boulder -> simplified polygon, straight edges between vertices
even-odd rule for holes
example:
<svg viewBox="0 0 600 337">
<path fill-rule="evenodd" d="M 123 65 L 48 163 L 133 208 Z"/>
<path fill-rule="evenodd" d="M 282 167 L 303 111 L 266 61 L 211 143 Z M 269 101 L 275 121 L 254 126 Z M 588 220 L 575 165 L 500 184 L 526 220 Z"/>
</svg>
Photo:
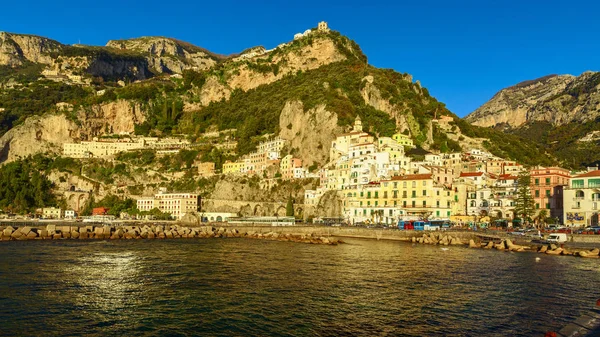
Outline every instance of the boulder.
<svg viewBox="0 0 600 337">
<path fill-rule="evenodd" d="M 412 243 L 416 243 L 417 239 L 416 241 L 416 237 L 412 237 L 411 240 Z"/>
<path fill-rule="evenodd" d="M 79 238 L 80 234 L 78 231 L 72 231 L 71 234 L 71 238 L 75 239 Z"/>
<path fill-rule="evenodd" d="M 557 248 L 558 247 L 554 244 L 551 244 L 549 249 L 552 250 L 556 250 Z"/>
<path fill-rule="evenodd" d="M 596 248 L 591 250 L 590 250 L 588 255 L 596 255 L 596 256 L 600 254 L 600 249 Z"/>
<path fill-rule="evenodd" d="M 89 234 L 86 230 L 85 232 L 81 232 L 79 235 L 79 239 L 88 239 L 89 237 L 90 232 Z"/>
<path fill-rule="evenodd" d="M 563 249 L 561 248 L 557 248 L 553 250 L 548 250 L 547 249 L 546 254 L 553 255 L 560 255 L 562 253 Z"/>
<path fill-rule="evenodd" d="M 10 235 L 13 239 L 17 239 L 23 236 L 23 233 L 21 231 L 17 230 L 13 231 L 11 235 Z"/>
<path fill-rule="evenodd" d="M 3 236 L 11 236 L 12 234 L 15 230 L 13 227 L 9 226 L 5 228 L 2 233 Z"/>
<path fill-rule="evenodd" d="M 482 247 L 486 249 L 490 249 L 494 248 L 494 243 L 491 241 L 489 241 L 486 246 Z"/>
<path fill-rule="evenodd" d="M 37 237 L 37 234 L 35 232 L 31 231 L 29 231 L 29 233 L 25 236 L 29 239 L 33 239 Z"/>
<path fill-rule="evenodd" d="M 48 230 L 42 229 L 44 230 L 39 230 L 38 234 L 39 234 L 40 237 L 44 238 L 48 238 L 49 234 Z"/>
<path fill-rule="evenodd" d="M 51 237 L 54 239 L 61 239 L 62 237 L 62 235 L 60 234 L 55 234 Z"/>
<path fill-rule="evenodd" d="M 548 250 L 548 246 L 546 245 L 542 245 L 539 250 L 538 252 L 540 253 L 544 253 Z"/>
<path fill-rule="evenodd" d="M 475 243 L 473 239 L 470 239 L 469 244 L 469 248 L 478 248 L 481 246 L 479 246 Z"/>
<path fill-rule="evenodd" d="M 46 230 L 49 232 L 55 232 L 56 230 L 56 225 L 52 224 L 48 224 L 46 227 Z"/>
</svg>

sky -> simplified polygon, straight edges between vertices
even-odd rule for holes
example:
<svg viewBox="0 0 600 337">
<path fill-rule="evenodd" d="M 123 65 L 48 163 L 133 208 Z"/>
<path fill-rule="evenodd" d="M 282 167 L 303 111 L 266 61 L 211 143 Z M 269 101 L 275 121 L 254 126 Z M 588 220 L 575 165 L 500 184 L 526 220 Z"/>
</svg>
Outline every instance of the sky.
<svg viewBox="0 0 600 337">
<path fill-rule="evenodd" d="M 451 1 L 436 0 L 386 1 L 341 1 L 309 0 L 301 1 L 181 1 L 177 0 L 165 1 L 76 1 L 72 0 L 38 1 L 5 2 L 0 13 L 0 31 L 41 35 L 69 44 L 105 45 L 108 40 L 150 36 L 167 36 L 186 41 L 220 54 L 231 54 L 259 44 L 269 49 L 291 40 L 294 34 L 316 26 L 319 21 L 327 21 L 331 29 L 336 30 L 356 41 L 367 56 L 371 65 L 410 74 L 453 112 L 463 117 L 487 101 L 499 90 L 517 83 L 551 74 L 569 74 L 578 75 L 587 70 L 600 71 L 600 26 L 597 22 L 600 11 L 600 1 L 509 0 Z"/>
</svg>

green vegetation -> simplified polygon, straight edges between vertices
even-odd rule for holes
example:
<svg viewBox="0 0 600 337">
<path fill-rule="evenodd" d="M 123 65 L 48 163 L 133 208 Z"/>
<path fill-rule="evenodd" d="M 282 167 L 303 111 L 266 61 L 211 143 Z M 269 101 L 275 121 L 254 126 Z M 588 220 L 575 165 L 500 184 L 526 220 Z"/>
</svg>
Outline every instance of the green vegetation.
<svg viewBox="0 0 600 337">
<path fill-rule="evenodd" d="M 518 161 L 520 163 L 530 166 L 538 165 L 549 166 L 556 164 L 556 159 L 546 152 L 546 149 L 542 146 L 518 136 L 504 133 L 500 131 L 489 128 L 479 127 L 470 124 L 460 118 L 456 117 L 454 121 L 459 127 L 462 133 L 469 137 L 478 138 L 487 138 L 488 140 L 483 142 L 484 147 L 491 153 L 502 158 L 506 158 Z"/>
<path fill-rule="evenodd" d="M 78 104 L 91 93 L 79 85 L 68 85 L 63 83 L 59 83 L 43 80 L 30 83 L 21 87 L 0 91 L 0 107 L 6 110 L 0 113 L 0 137 L 13 127 L 23 123 L 25 119 L 31 116 L 43 114 L 45 112 L 52 111 L 55 107 L 56 103 L 63 102 Z"/>
<path fill-rule="evenodd" d="M 293 199 L 290 197 L 287 202 L 286 207 L 286 216 L 294 216 L 295 214 L 294 210 L 294 206 Z"/>
<path fill-rule="evenodd" d="M 534 122 L 508 132 L 524 138 L 526 143 L 535 144 L 546 149 L 560 161 L 563 166 L 575 169 L 581 169 L 587 166 L 594 166 L 600 164 L 600 151 L 597 150 L 600 144 L 600 140 L 596 140 L 588 142 L 580 142 L 579 140 L 591 132 L 600 130 L 600 117 L 595 120 L 584 123 L 570 123 L 556 127 L 547 122 Z"/>
<path fill-rule="evenodd" d="M 521 173 L 518 178 L 517 182 L 518 184 L 517 193 L 514 202 L 514 206 L 515 218 L 521 218 L 523 222 L 520 224 L 524 225 L 524 221 L 530 221 L 535 212 L 534 205 L 534 201 L 529 187 L 531 183 L 531 176 L 527 173 Z"/>
<path fill-rule="evenodd" d="M 287 76 L 276 82 L 244 92 L 236 90 L 228 101 L 214 102 L 197 112 L 185 114 L 180 121 L 178 132 L 199 135 L 215 124 L 220 130 L 237 128 L 238 154 L 246 154 L 254 150 L 260 140 L 260 136 L 269 133 L 277 133 L 279 126 L 279 116 L 286 102 L 293 100 L 303 101 L 305 111 L 324 103 L 328 110 L 337 113 L 339 125 L 350 125 L 358 114 L 361 118 L 366 129 L 380 136 L 391 136 L 395 131 L 395 120 L 385 113 L 366 105 L 360 91 L 363 84 L 362 79 L 369 74 L 375 74 L 376 80 L 387 85 L 391 83 L 403 83 L 400 88 L 394 87 L 394 92 L 388 94 L 389 97 L 405 97 L 415 99 L 411 103 L 412 108 L 406 108 L 406 114 L 413 110 L 423 111 L 423 120 L 427 119 L 428 114 L 424 112 L 429 108 L 432 98 L 414 94 L 414 85 L 404 80 L 404 76 L 390 71 L 381 71 L 354 60 L 335 63 L 313 70 L 299 73 L 294 76 Z"/>
<path fill-rule="evenodd" d="M 52 184 L 47 178 L 32 158 L 28 158 L 24 160 L 20 160 L 4 165 L 0 167 L 0 209 L 6 212 L 10 212 L 22 214 L 35 211 L 35 209 L 47 206 L 56 205 L 56 198 L 51 192 Z"/>
</svg>

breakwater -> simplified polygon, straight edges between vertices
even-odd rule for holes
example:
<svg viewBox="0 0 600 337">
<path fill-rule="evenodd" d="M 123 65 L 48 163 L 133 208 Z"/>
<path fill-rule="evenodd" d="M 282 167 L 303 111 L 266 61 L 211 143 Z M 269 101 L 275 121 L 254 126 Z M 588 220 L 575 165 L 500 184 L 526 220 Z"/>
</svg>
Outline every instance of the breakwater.
<svg viewBox="0 0 600 337">
<path fill-rule="evenodd" d="M 239 237 L 318 244 L 336 245 L 342 241 L 324 233 L 315 231 L 302 231 L 276 232 L 274 228 L 269 227 L 253 228 L 229 228 L 208 226 L 191 227 L 176 225 L 154 225 L 132 226 L 113 225 L 63 226 L 50 224 L 43 227 L 34 227 L 26 226 L 14 228 L 10 226 L 0 227 L 0 241 L 25 240 L 59 240 L 66 239 L 77 240 L 108 239 L 112 240 L 121 239 L 151 239 L 232 238 Z"/>
<path fill-rule="evenodd" d="M 467 246 L 474 249 L 493 249 L 506 252 L 533 252 L 544 253 L 550 255 L 573 256 L 588 258 L 600 258 L 600 249 L 596 248 L 592 249 L 568 248 L 563 245 L 549 244 L 534 244 L 530 243 L 524 244 L 516 244 L 510 239 L 503 239 L 499 237 L 487 236 L 479 236 L 464 243 L 460 238 L 440 232 L 434 232 L 432 233 L 425 233 L 419 236 L 412 236 L 410 239 L 411 242 L 417 244 L 442 245 L 446 246 L 451 245 L 460 245 Z"/>
</svg>

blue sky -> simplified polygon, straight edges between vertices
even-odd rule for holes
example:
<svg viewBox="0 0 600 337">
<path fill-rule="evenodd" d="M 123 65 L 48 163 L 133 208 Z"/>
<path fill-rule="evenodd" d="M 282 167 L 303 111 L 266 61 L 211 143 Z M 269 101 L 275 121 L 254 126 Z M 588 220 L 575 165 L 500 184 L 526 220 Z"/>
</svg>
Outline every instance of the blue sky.
<svg viewBox="0 0 600 337">
<path fill-rule="evenodd" d="M 600 5 L 598 1 L 507 0 L 453 1 L 430 0 L 392 1 L 261 1 L 131 1 L 123 0 L 118 2 L 58 0 L 54 1 L 10 1 L 4 4 L 0 16 L 0 30 L 46 36 L 67 44 L 78 43 L 104 45 L 108 40 L 156 35 L 174 37 L 222 54 L 231 54 L 252 46 L 261 45 L 270 48 L 292 39 L 293 34 L 314 26 L 321 20 L 327 21 L 330 27 L 355 40 L 362 48 L 372 65 L 409 73 L 458 116 L 464 116 L 488 100 L 500 89 L 523 81 L 551 74 L 579 74 L 587 70 L 600 71 L 600 27 L 597 23 Z"/>
</svg>

